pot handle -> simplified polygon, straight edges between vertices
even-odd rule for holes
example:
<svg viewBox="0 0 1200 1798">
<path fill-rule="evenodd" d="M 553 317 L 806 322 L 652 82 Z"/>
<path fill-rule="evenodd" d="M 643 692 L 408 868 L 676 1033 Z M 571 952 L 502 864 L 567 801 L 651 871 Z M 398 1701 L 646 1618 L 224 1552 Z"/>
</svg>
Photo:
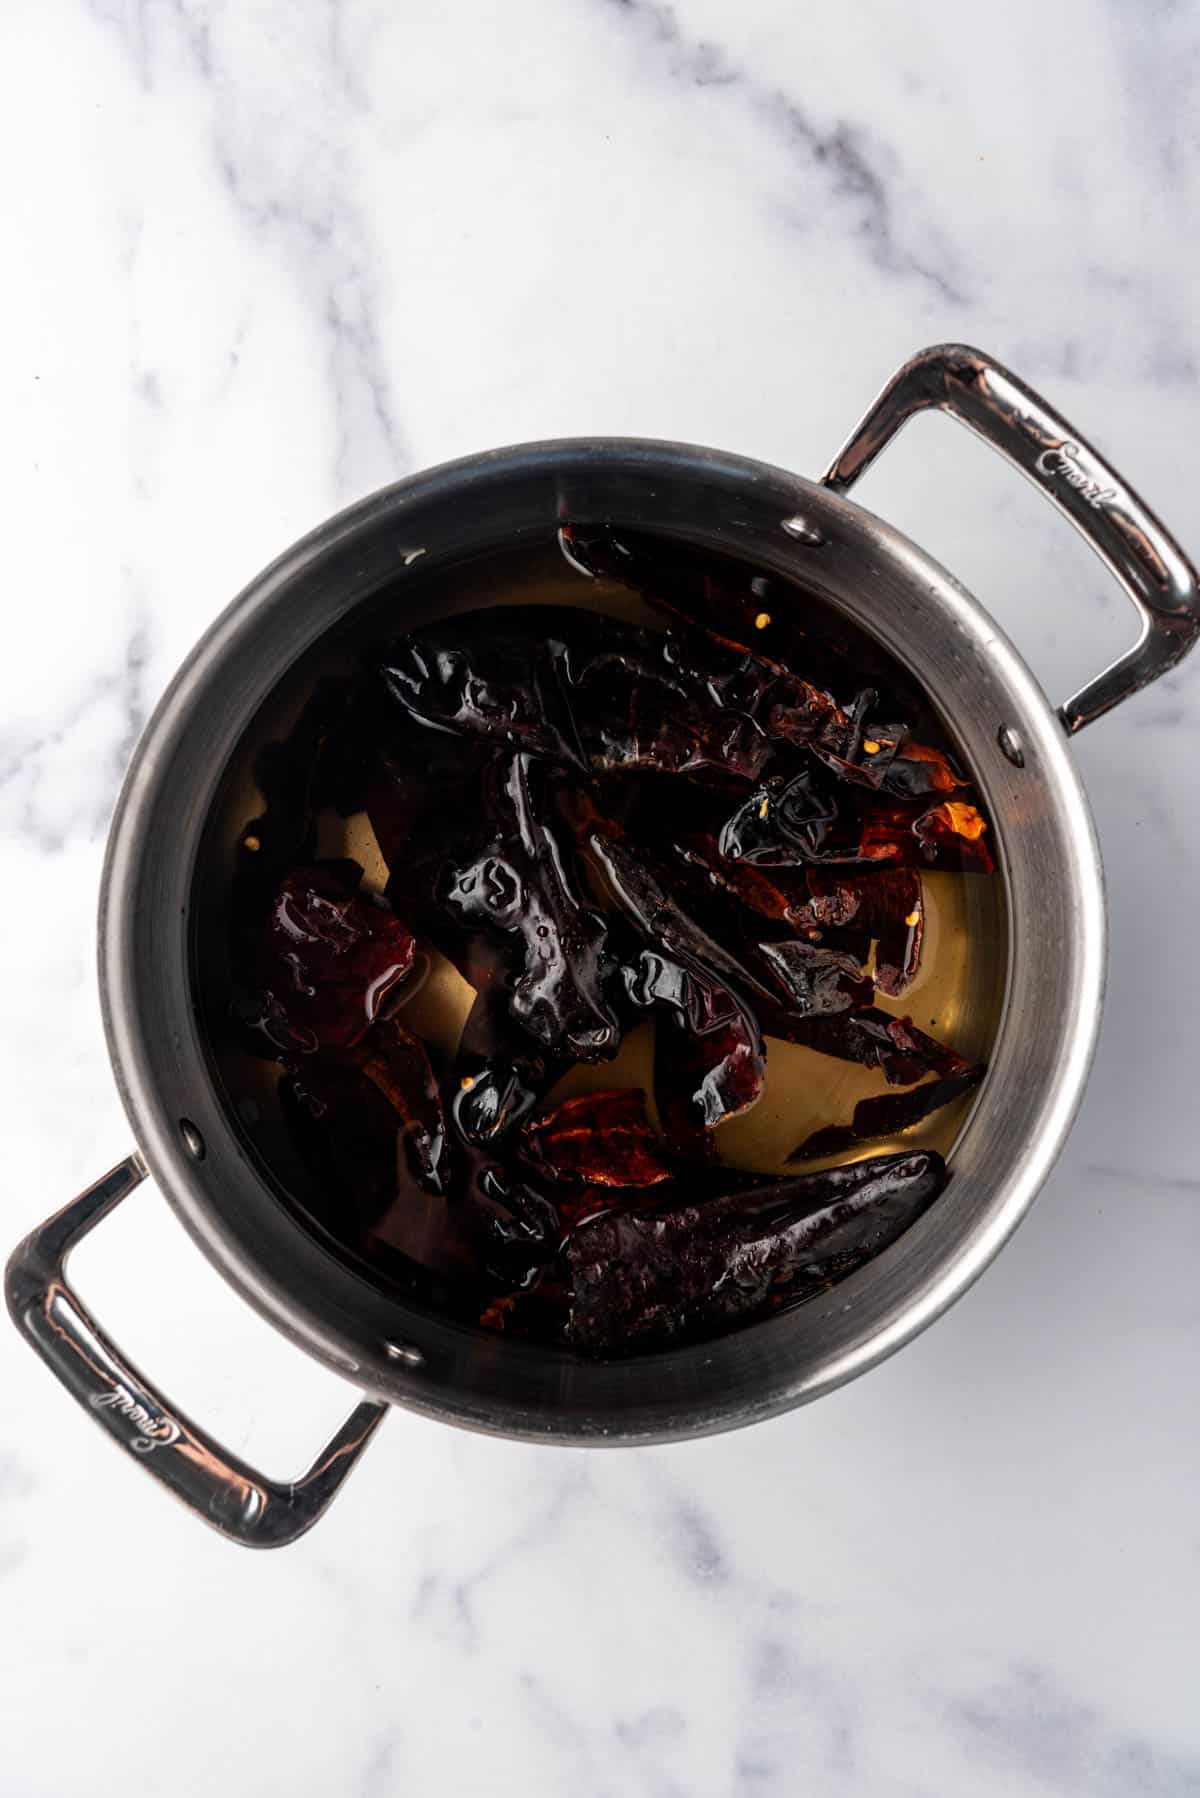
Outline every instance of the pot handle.
<svg viewBox="0 0 1200 1798">
<path fill-rule="evenodd" d="M 97 1325 L 66 1280 L 65 1263 L 72 1249 L 146 1177 L 147 1167 L 136 1151 L 35 1230 L 13 1253 L 5 1273 L 6 1300 L 14 1323 L 72 1396 L 165 1487 L 223 1535 L 247 1547 L 278 1547 L 292 1542 L 312 1526 L 326 1510 L 388 1408 L 381 1401 L 363 1400 L 298 1481 L 279 1483 L 263 1477 L 208 1436 L 175 1407 L 169 1405 Z"/>
<path fill-rule="evenodd" d="M 1073 734 L 1166 672 L 1191 648 L 1200 632 L 1200 582 L 1194 567 L 1154 515 L 1087 441 L 1018 378 L 975 348 L 946 343 L 922 351 L 898 371 L 868 411 L 822 479 L 833 491 L 846 492 L 911 416 L 931 407 L 946 411 L 998 450 L 1051 497 L 1115 574 L 1141 615 L 1142 627 L 1137 643 L 1065 702 L 1058 713 L 1068 733 Z"/>
</svg>

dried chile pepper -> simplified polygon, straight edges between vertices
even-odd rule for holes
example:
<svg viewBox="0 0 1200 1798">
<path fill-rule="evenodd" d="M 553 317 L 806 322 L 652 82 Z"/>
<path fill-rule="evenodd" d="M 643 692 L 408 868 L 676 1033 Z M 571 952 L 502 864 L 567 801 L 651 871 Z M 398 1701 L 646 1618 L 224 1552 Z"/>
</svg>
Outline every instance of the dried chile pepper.
<svg viewBox="0 0 1200 1798">
<path fill-rule="evenodd" d="M 753 1009 L 739 989 L 743 973 L 734 958 L 701 930 L 663 889 L 650 871 L 623 846 L 595 831 L 588 837 L 588 853 L 605 880 L 610 898 L 646 945 L 625 970 L 625 992 L 635 1008 L 657 1007 L 660 1013 L 655 1066 L 660 1111 L 669 1140 L 695 1143 L 697 1136 L 747 1109 L 760 1096 L 767 1057 Z"/>
<path fill-rule="evenodd" d="M 828 864 L 887 864 L 902 867 L 926 867 L 954 871 L 991 872 L 994 865 L 983 836 L 988 826 L 977 807 L 961 799 L 917 810 L 892 800 L 865 803 L 851 791 L 824 789 L 811 768 L 787 775 L 772 774 L 738 801 L 721 826 L 717 844 L 724 859 L 766 869 Z"/>
<path fill-rule="evenodd" d="M 675 908 L 682 909 L 711 944 L 720 943 L 724 971 L 753 1002 L 765 1004 L 772 1014 L 782 1006 L 794 1019 L 871 1004 L 875 987 L 865 968 L 872 938 L 866 930 L 801 929 L 792 921 L 783 927 L 742 904 L 738 890 L 718 876 L 695 855 L 684 851 L 653 867 L 661 888 L 671 888 Z"/>
<path fill-rule="evenodd" d="M 731 557 L 621 526 L 571 522 L 559 528 L 559 550 L 577 573 L 618 583 L 673 621 L 730 649 L 749 653 L 784 673 L 802 669 L 810 681 L 831 693 L 868 685 L 886 688 L 904 712 L 925 725 L 928 709 L 921 691 L 889 655 L 848 621 L 783 577 L 750 566 Z"/>
<path fill-rule="evenodd" d="M 513 1016 L 534 1039 L 552 1051 L 565 1051 L 584 1061 L 601 1060 L 615 1052 L 620 1038 L 619 1022 L 605 994 L 607 925 L 584 895 L 555 822 L 545 769 L 524 753 L 496 759 L 485 775 L 485 814 L 494 833 L 484 853 L 446 872 L 441 898 L 457 923 L 512 944 L 513 968 L 508 1005 Z"/>
<path fill-rule="evenodd" d="M 678 618 L 711 634 L 722 646 L 748 652 L 775 684 L 757 714 L 768 736 L 806 745 L 842 778 L 907 799 L 954 792 L 967 784 L 945 751 L 914 739 L 904 722 L 882 722 L 871 715 L 878 696 L 872 688 L 862 689 L 844 709 L 820 683 L 829 677 L 829 662 L 811 637 L 787 627 L 786 609 L 767 610 L 762 582 L 753 578 L 741 589 L 679 552 L 666 553 L 663 545 L 640 533 L 568 524 L 560 528 L 560 545 L 571 564 L 585 574 L 616 580 Z M 803 679 L 798 671 L 807 659 L 813 666 L 813 679 Z M 788 653 L 779 653 L 781 627 Z M 794 596 L 786 594 L 783 607 L 794 606 Z"/>
<path fill-rule="evenodd" d="M 446 1124 L 439 1086 L 423 1043 L 394 1019 L 383 1020 L 359 1046 L 355 1055 L 356 1064 L 390 1104 L 397 1120 L 401 1165 L 407 1168 L 409 1177 L 426 1191 L 444 1194 L 451 1190 Z"/>
<path fill-rule="evenodd" d="M 660 1012 L 656 1034 L 655 1079 L 660 1113 L 670 1141 L 676 1148 L 711 1153 L 707 1131 L 750 1108 L 761 1095 L 767 1055 L 755 1014 L 742 999 L 707 968 L 646 949 L 625 969 L 628 997 L 637 1008 L 656 1006 Z"/>
<path fill-rule="evenodd" d="M 873 984 L 858 957 L 828 946 L 814 944 L 796 936 L 775 938 L 759 938 L 754 945 L 758 956 L 774 976 L 782 995 L 782 1002 L 793 1019 L 800 1019 L 841 1012 L 869 1004 L 873 994 Z"/>
<path fill-rule="evenodd" d="M 943 1079 L 963 1075 L 971 1064 L 953 1050 L 917 1028 L 910 1018 L 899 1018 L 874 1006 L 859 1010 L 822 1015 L 800 1021 L 789 1029 L 785 1020 L 775 1019 L 775 1032 L 825 1054 L 881 1071 L 890 1085 L 914 1085 L 932 1072 Z"/>
<path fill-rule="evenodd" d="M 314 1055 L 280 1081 L 279 1100 L 284 1127 L 309 1174 L 308 1207 L 330 1233 L 384 1272 L 391 1283 L 410 1296 L 456 1315 L 471 1311 L 471 1300 L 460 1288 L 476 1279 L 474 1247 L 455 1224 L 455 1207 L 448 1202 L 445 1132 L 423 1049 L 411 1041 L 399 1055 L 393 1045 L 377 1047 L 375 1076 L 353 1060 Z M 386 1076 L 381 1073 L 384 1060 L 391 1064 Z"/>
<path fill-rule="evenodd" d="M 625 1189 L 653 1187 L 672 1178 L 674 1170 L 662 1139 L 647 1119 L 645 1094 L 636 1088 L 584 1093 L 564 1101 L 550 1111 L 528 1121 L 523 1130 L 523 1145 L 534 1164 L 554 1180 Z"/>
<path fill-rule="evenodd" d="M 486 635 L 455 620 L 417 632 L 393 645 L 380 671 L 387 693 L 413 723 L 479 740 L 598 775 L 617 769 L 677 773 L 713 769 L 743 779 L 754 779 L 771 756 L 771 745 L 744 704 L 726 704 L 712 678 L 677 662 L 671 639 L 597 614 L 569 608 L 515 608 Z"/>
<path fill-rule="evenodd" d="M 828 1126 L 810 1134 L 796 1150 L 793 1158 L 811 1158 L 844 1152 L 860 1143 L 892 1135 L 912 1126 L 971 1091 L 983 1079 L 983 1066 L 967 1066 L 959 1073 L 935 1078 L 901 1093 L 887 1093 L 862 1099 L 855 1107 L 850 1124 Z"/>
<path fill-rule="evenodd" d="M 794 924 L 832 932 L 851 931 L 877 942 L 876 983 L 882 991 L 894 997 L 904 990 L 919 968 L 924 932 L 924 900 L 920 873 L 914 869 L 838 870 L 812 867 L 806 871 L 807 898 L 792 905 L 789 916 Z"/>
<path fill-rule="evenodd" d="M 926 1152 L 876 1157 L 819 1173 L 792 1177 L 701 1204 L 650 1213 L 608 1210 L 579 1225 L 567 1238 L 562 1255 L 572 1281 L 567 1340 L 586 1353 L 620 1354 L 716 1334 L 766 1310 L 801 1301 L 877 1254 L 907 1228 L 934 1199 L 945 1183 L 946 1171 L 940 1156 Z"/>
<path fill-rule="evenodd" d="M 255 957 L 257 1003 L 262 1007 L 256 1025 L 278 1050 L 303 1053 L 352 1047 L 375 1022 L 413 965 L 417 939 L 386 902 L 356 890 L 362 871 L 354 862 L 336 861 L 295 869 L 282 880 L 272 899 Z"/>
</svg>

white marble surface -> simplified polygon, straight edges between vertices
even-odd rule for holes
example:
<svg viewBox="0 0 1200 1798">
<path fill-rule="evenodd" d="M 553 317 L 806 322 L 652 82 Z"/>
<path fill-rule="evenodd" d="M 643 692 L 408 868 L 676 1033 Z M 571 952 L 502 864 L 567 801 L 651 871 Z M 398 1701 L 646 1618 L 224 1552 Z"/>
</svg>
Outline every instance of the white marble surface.
<svg viewBox="0 0 1200 1798">
<path fill-rule="evenodd" d="M 4 1233 L 10 1241 L 127 1150 L 94 997 L 93 918 L 106 818 L 140 723 L 199 630 L 262 562 L 335 507 L 408 470 L 486 445 L 559 433 L 626 432 L 712 442 L 816 473 L 892 366 L 925 341 L 976 340 L 1045 388 L 1197 550 L 1200 9 L 1192 0 L 1016 0 L 989 10 L 938 0 L 803 9 L 790 0 L 580 0 L 399 8 L 367 0 L 10 0 L 1 17 L 6 261 L 0 297 L 6 593 L 0 679 L 0 830 Z M 979 1287 L 921 1341 L 850 1389 L 748 1434 L 641 1453 L 537 1452 L 394 1415 L 333 1513 L 309 1539 L 276 1557 L 239 1554 L 166 1501 L 73 1407 L 6 1327 L 0 1336 L 0 1791 L 7 1798 L 146 1793 L 542 1795 L 1175 1798 L 1200 1791 L 1197 1270 L 1196 969 L 1200 659 L 1078 742 L 1110 875 L 1112 980 L 1097 1069 L 1065 1157 L 1026 1225 Z M 346 1405 L 347 1392 L 244 1311 L 146 1188 L 77 1257 L 77 1280 L 125 1345 L 234 1445 L 279 1471 L 298 1464 Z M 922 421 L 862 487 L 863 496 L 952 566 L 1007 625 L 1057 700 L 1128 637 L 1132 624 L 1115 586 L 1038 497 L 949 423 Z"/>
</svg>

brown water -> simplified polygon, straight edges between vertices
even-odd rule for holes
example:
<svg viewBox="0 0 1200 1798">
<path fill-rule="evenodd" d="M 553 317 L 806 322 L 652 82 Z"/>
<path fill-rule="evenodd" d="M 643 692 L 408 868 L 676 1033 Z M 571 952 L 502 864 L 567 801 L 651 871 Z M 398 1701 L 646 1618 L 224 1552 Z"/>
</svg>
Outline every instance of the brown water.
<svg viewBox="0 0 1200 1798">
<path fill-rule="evenodd" d="M 320 674 L 350 666 L 360 648 L 442 615 L 503 606 L 582 605 L 661 630 L 665 621 L 622 586 L 576 575 L 551 543 L 492 555 L 441 573 L 406 572 L 394 598 L 386 593 L 363 610 L 350 634 L 288 676 L 227 778 L 220 813 L 218 853 L 229 878 L 237 843 L 264 803 L 253 777 L 253 754 L 264 741 L 284 736 Z M 926 924 L 921 970 L 899 999 L 877 993 L 875 1004 L 913 1021 L 973 1061 L 986 1061 L 997 1029 L 1005 984 L 1007 931 L 1003 877 L 929 872 L 924 877 Z M 779 1171 L 800 1142 L 820 1126 L 848 1121 L 858 1099 L 889 1090 L 882 1074 L 769 1036 L 766 1081 L 760 1102 L 716 1131 L 720 1156 L 731 1165 L 767 1172 Z M 274 1094 L 281 1070 L 242 1051 L 226 1026 L 228 973 L 218 930 L 197 944 L 198 975 L 207 1004 L 219 1074 L 254 1150 L 280 1185 L 302 1203 L 307 1177 L 287 1139 Z M 475 992 L 444 957 L 429 949 L 399 1015 L 408 1028 L 446 1055 L 452 1055 Z M 614 1061 L 573 1068 L 550 1093 L 547 1101 L 587 1091 L 637 1085 L 653 1095 L 653 1018 L 629 1033 Z M 320 856 L 350 856 L 365 868 L 365 886 L 382 892 L 389 874 L 365 812 L 343 820 L 331 811 L 320 818 Z M 870 1153 L 911 1146 L 933 1148 L 950 1158 L 974 1096 L 942 1110 L 894 1138 L 870 1144 Z M 794 605 L 806 615 L 806 628 L 820 627 L 822 604 L 772 577 L 772 603 Z M 815 1168 L 868 1153 L 861 1145 L 847 1154 L 804 1165 Z M 854 630 L 828 615 L 843 639 Z M 939 734 L 963 761 L 952 736 L 943 728 Z"/>
</svg>

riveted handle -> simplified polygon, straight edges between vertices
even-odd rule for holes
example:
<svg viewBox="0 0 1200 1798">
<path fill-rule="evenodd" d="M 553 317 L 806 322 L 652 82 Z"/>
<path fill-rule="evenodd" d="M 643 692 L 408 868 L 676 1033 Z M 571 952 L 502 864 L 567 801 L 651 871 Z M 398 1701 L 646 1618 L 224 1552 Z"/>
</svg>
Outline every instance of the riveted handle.
<svg viewBox="0 0 1200 1798">
<path fill-rule="evenodd" d="M 1010 371 L 972 347 L 951 344 L 932 347 L 915 356 L 889 382 L 823 477 L 824 485 L 846 492 L 909 418 L 928 408 L 945 410 L 1006 456 L 1062 510 L 1115 574 L 1140 614 L 1142 631 L 1135 645 L 1066 701 L 1058 712 L 1069 734 L 1076 732 L 1170 669 L 1192 646 L 1200 632 L 1200 585 L 1195 568 L 1148 507 L 1081 435 Z"/>
<path fill-rule="evenodd" d="M 289 1544 L 310 1528 L 328 1507 L 388 1408 L 381 1401 L 363 1400 L 299 1480 L 281 1483 L 265 1478 L 220 1445 L 163 1398 L 99 1327 L 66 1280 L 65 1263 L 73 1247 L 146 1177 L 146 1165 L 135 1152 L 43 1224 L 20 1244 L 8 1262 L 5 1279 L 6 1300 L 15 1325 L 68 1391 L 154 1477 L 220 1533 L 245 1546 L 274 1547 Z"/>
</svg>

